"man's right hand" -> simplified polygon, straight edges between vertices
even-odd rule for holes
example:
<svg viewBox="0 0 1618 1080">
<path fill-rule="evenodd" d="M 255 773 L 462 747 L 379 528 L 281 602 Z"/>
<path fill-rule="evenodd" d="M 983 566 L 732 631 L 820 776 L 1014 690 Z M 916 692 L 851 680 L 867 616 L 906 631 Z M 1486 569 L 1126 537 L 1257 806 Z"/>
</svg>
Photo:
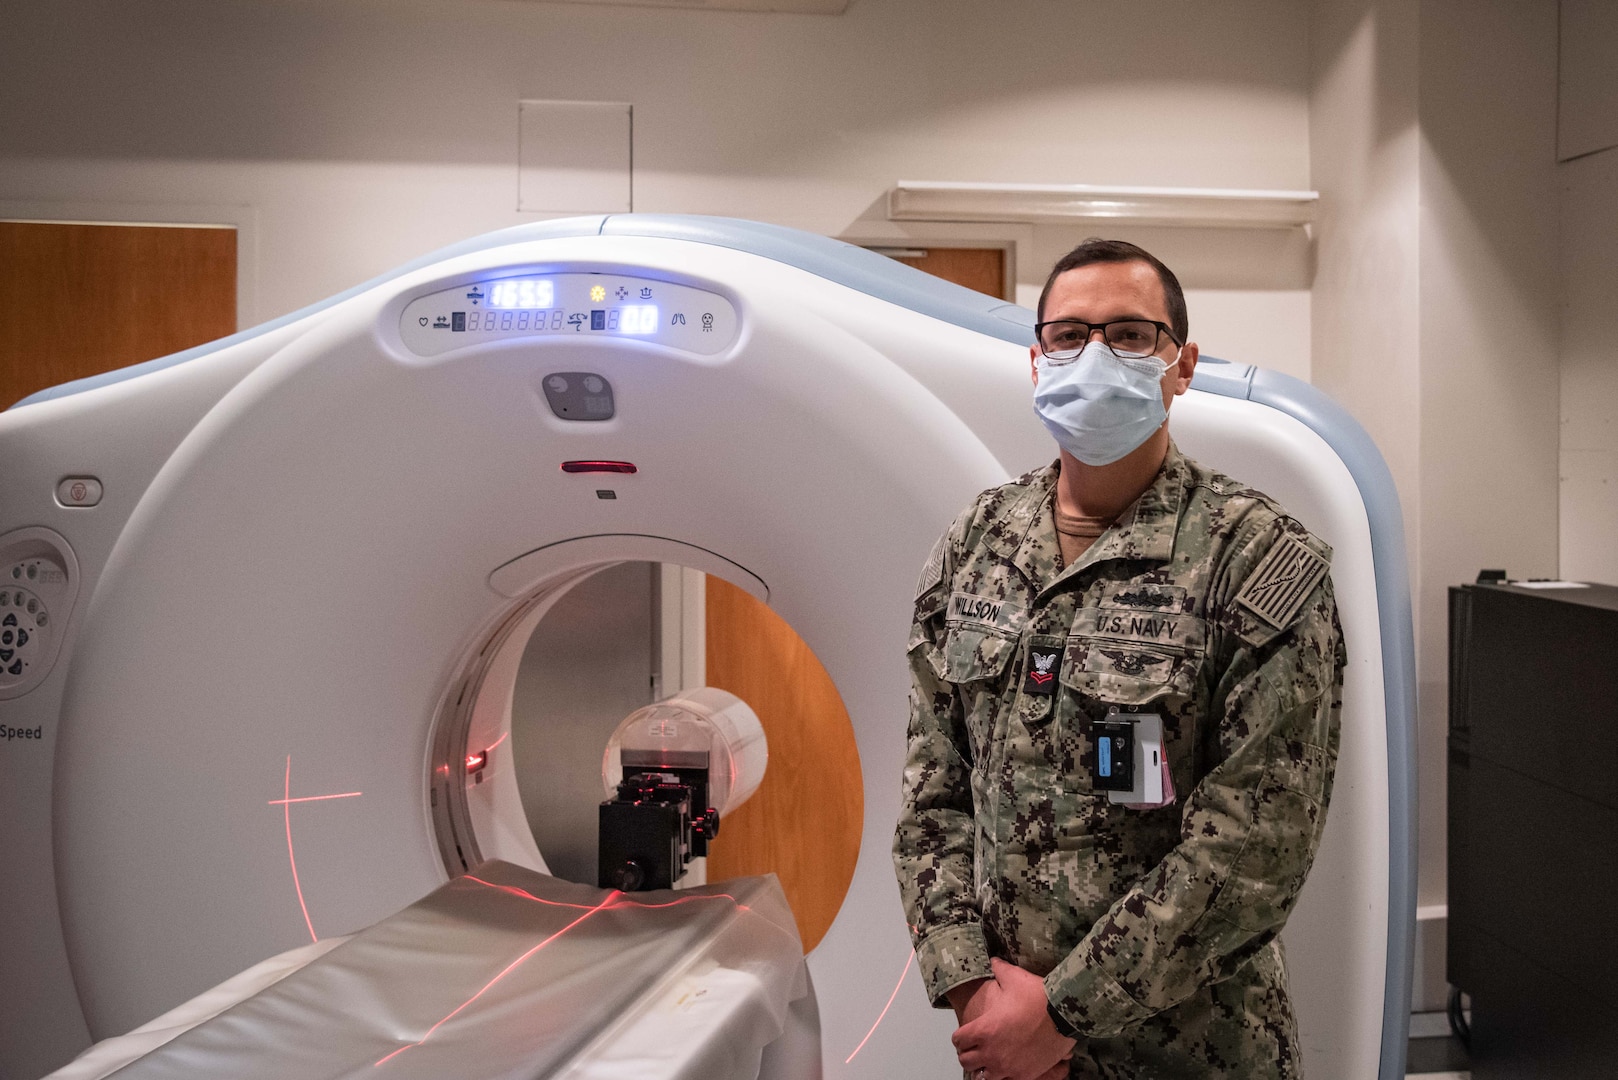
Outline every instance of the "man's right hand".
<svg viewBox="0 0 1618 1080">
<path fill-rule="evenodd" d="M 946 997 L 957 1015 L 958 1027 L 980 1016 L 989 1008 L 1001 990 L 994 979 L 981 979 L 960 985 L 947 992 Z M 1069 1062 L 1065 1060 L 1058 1062 L 1045 1074 L 1035 1080 L 1066 1080 L 1069 1074 Z"/>
<path fill-rule="evenodd" d="M 1054 1080 L 1068 1070 L 1076 1047 L 1076 1040 L 1062 1036 L 1050 1019 L 1044 983 L 1038 976 L 995 957 L 992 961 L 994 986 L 964 986 L 960 1011 L 964 1021 L 951 1038 L 960 1063 L 971 1080 Z"/>
</svg>

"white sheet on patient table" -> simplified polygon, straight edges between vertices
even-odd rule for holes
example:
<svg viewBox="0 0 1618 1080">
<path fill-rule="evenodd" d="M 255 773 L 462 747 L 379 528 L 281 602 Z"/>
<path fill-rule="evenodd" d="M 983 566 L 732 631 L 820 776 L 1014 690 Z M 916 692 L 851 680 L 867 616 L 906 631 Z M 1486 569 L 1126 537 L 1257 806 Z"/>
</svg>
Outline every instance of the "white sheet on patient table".
<svg viewBox="0 0 1618 1080">
<path fill-rule="evenodd" d="M 801 945 L 790 910 L 774 877 L 741 879 L 685 891 L 626 894 L 570 883 L 495 861 L 447 884 L 411 906 L 348 938 L 329 939 L 267 959 L 129 1034 L 97 1044 L 47 1080 L 135 1080 L 179 1076 L 257 1078 L 365 1076 L 385 1080 L 451 1076 L 618 1080 L 622 1078 L 737 1078 L 757 1076 L 764 1047 L 783 1032 L 790 1003 L 809 992 Z"/>
</svg>

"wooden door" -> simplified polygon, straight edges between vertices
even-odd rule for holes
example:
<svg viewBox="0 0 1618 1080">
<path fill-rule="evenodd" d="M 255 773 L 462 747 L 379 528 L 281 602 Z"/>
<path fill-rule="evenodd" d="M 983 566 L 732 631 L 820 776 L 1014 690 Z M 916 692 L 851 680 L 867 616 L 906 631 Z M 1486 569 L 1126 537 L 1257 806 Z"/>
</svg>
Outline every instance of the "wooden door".
<svg viewBox="0 0 1618 1080">
<path fill-rule="evenodd" d="M 0 409 L 39 390 L 166 355 L 231 334 L 236 330 L 236 231 L 229 227 L 137 226 L 0 221 Z"/>
<path fill-rule="evenodd" d="M 710 847 L 707 878 L 712 882 L 739 875 L 777 873 L 795 916 L 806 953 L 824 937 L 846 894 L 858 856 L 863 818 L 863 780 L 851 722 L 833 681 L 805 642 L 769 607 L 724 580 L 709 575 L 706 585 L 706 683 L 738 695 L 756 711 L 768 739 L 769 762 L 765 777 L 749 801 L 724 819 L 718 838 Z"/>
<path fill-rule="evenodd" d="M 1006 251 L 1000 248 L 973 248 L 917 247 L 896 250 L 893 256 L 897 261 L 990 296 L 1008 299 L 1006 275 Z"/>
</svg>

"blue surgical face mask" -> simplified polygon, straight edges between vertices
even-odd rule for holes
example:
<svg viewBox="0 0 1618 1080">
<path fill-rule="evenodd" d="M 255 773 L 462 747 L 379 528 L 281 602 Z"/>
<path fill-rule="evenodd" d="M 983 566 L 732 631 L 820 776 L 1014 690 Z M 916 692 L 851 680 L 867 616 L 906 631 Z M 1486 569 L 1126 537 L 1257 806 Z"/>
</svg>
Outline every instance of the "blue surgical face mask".
<svg viewBox="0 0 1618 1080">
<path fill-rule="evenodd" d="M 1091 341 L 1074 360 L 1058 364 L 1041 355 L 1037 361 L 1038 382 L 1034 394 L 1034 409 L 1061 448 L 1086 465 L 1101 466 L 1118 461 L 1143 444 L 1167 420 L 1160 383 L 1165 374 L 1178 360 L 1168 363 L 1155 356 L 1128 358 L 1117 356 L 1103 341 Z"/>
</svg>

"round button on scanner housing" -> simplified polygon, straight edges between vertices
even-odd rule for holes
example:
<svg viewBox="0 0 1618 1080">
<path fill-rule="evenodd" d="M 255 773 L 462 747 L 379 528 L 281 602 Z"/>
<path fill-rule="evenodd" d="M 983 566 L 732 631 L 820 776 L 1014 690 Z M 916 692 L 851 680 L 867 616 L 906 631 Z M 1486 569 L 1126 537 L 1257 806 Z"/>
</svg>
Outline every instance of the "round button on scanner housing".
<svg viewBox="0 0 1618 1080">
<path fill-rule="evenodd" d="M 56 491 L 56 499 L 59 505 L 70 508 L 87 508 L 95 506 L 100 502 L 104 492 L 103 486 L 97 478 L 85 476 L 66 477 L 59 482 Z"/>
</svg>

